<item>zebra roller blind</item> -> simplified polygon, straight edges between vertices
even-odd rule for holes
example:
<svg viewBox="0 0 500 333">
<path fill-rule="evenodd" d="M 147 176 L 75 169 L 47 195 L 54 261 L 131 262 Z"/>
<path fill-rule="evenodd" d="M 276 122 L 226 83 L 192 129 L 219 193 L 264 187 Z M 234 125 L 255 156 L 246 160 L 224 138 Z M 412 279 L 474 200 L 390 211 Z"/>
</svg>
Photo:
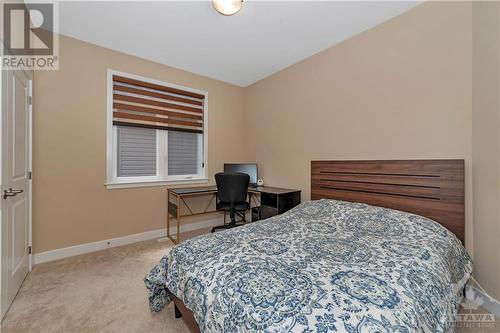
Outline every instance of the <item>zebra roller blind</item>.
<svg viewBox="0 0 500 333">
<path fill-rule="evenodd" d="M 117 177 L 157 176 L 157 158 L 156 154 L 157 150 L 157 138 L 155 129 L 129 127 L 123 126 L 117 126 Z"/>
<path fill-rule="evenodd" d="M 199 146 L 200 134 L 174 131 L 168 131 L 168 175 L 182 175 L 197 174 L 199 165 L 200 165 L 198 149 Z"/>
<path fill-rule="evenodd" d="M 166 86 L 143 81 L 117 75 L 113 75 L 113 125 L 122 126 L 155 129 L 193 133 L 203 133 L 204 105 L 205 99 L 204 95 Z"/>
</svg>

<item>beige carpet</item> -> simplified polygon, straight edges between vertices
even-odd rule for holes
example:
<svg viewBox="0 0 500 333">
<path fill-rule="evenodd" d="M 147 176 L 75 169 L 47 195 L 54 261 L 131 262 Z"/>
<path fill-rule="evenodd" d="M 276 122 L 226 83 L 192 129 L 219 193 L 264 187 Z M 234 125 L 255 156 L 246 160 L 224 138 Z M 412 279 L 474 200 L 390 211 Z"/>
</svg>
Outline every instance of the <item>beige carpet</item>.
<svg viewBox="0 0 500 333">
<path fill-rule="evenodd" d="M 166 310 L 154 315 L 149 310 L 146 290 L 142 281 L 146 272 L 153 267 L 172 246 L 171 242 L 148 241 L 71 258 L 35 266 L 33 270 L 28 276 L 5 318 L 2 324 L 2 332 L 128 332 L 188 332 L 182 321 L 174 318 L 172 305 L 167 306 Z"/>
<path fill-rule="evenodd" d="M 145 275 L 173 245 L 170 241 L 161 242 L 148 241 L 48 263 L 36 266 L 28 276 L 5 318 L 1 326 L 1 332 L 61 332 L 65 333 L 80 332 L 188 332 L 182 321 L 174 318 L 172 304 L 158 314 L 152 314 L 149 310 L 146 291 L 142 280 Z M 500 326 L 488 329 L 463 329 L 458 332 L 500 332 Z M 183 237 L 195 235 L 192 233 Z"/>
</svg>

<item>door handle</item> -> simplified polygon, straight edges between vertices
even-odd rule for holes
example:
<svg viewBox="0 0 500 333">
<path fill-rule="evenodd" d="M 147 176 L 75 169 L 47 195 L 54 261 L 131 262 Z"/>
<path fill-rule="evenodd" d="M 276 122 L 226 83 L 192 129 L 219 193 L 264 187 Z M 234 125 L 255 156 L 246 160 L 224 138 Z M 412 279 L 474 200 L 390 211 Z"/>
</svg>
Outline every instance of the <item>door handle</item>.
<svg viewBox="0 0 500 333">
<path fill-rule="evenodd" d="M 24 191 L 22 190 L 14 190 L 11 188 L 9 188 L 9 192 L 12 193 L 16 194 L 16 195 L 21 193 Z"/>
<path fill-rule="evenodd" d="M 6 199 L 9 197 L 13 197 L 23 192 L 23 190 L 14 190 L 11 188 L 8 189 L 10 190 L 4 190 L 3 198 Z"/>
<path fill-rule="evenodd" d="M 3 198 L 6 199 L 9 197 L 13 197 L 17 195 L 17 193 L 13 193 L 8 190 L 4 190 Z"/>
</svg>

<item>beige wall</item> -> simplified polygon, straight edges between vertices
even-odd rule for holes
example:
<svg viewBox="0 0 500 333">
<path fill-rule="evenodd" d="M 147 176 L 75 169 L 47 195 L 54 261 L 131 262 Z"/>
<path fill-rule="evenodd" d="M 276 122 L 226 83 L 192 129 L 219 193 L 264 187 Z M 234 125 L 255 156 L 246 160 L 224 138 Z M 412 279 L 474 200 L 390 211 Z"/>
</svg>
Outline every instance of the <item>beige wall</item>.
<svg viewBox="0 0 500 333">
<path fill-rule="evenodd" d="M 475 276 L 488 292 L 500 300 L 500 162 L 500 57 L 500 6 L 498 2 L 474 2 L 472 16 L 473 22 L 473 78 L 472 85 L 473 89 L 472 148 L 473 184 Z"/>
<path fill-rule="evenodd" d="M 165 227 L 165 187 L 157 187 L 111 190 L 105 190 L 106 174 L 106 70 L 109 68 L 207 91 L 209 95 L 209 112 L 208 173 L 211 178 L 214 173 L 222 168 L 222 162 L 244 160 L 244 114 L 244 97 L 242 88 L 186 72 L 69 38 L 60 37 L 60 63 L 58 71 L 37 71 L 34 80 L 34 123 L 33 166 L 34 170 L 33 213 L 33 244 L 35 253 L 68 246 L 123 236 Z"/>
<path fill-rule="evenodd" d="M 246 117 L 249 158 L 258 161 L 263 180 L 270 185 L 302 188 L 304 200 L 310 198 L 310 161 L 316 159 L 384 159 L 463 158 L 466 162 L 466 245 L 472 250 L 471 146 L 471 3 L 443 3 L 431 2 L 419 6 L 393 19 L 292 66 L 249 87 L 246 92 Z"/>
</svg>

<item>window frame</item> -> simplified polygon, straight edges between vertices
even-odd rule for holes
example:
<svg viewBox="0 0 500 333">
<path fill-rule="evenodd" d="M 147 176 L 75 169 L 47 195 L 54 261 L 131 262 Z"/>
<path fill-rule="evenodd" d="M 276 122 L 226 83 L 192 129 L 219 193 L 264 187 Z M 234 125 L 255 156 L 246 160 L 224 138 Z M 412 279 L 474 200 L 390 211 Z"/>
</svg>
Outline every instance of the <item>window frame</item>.
<svg viewBox="0 0 500 333">
<path fill-rule="evenodd" d="M 156 186 L 169 185 L 177 185 L 199 183 L 207 183 L 208 149 L 208 93 L 204 91 L 157 80 L 107 68 L 107 104 L 106 108 L 107 128 L 107 177 L 105 185 L 107 189 Z M 195 175 L 180 175 L 168 176 L 168 164 L 167 160 L 168 156 L 168 138 L 167 131 L 161 130 L 156 130 L 157 140 L 157 176 L 121 177 L 117 177 L 117 128 L 113 124 L 113 75 L 118 75 L 155 84 L 162 85 L 204 95 L 203 112 L 203 134 L 201 134 L 202 142 L 199 141 L 199 146 L 202 164 L 199 168 L 199 173 Z"/>
</svg>

